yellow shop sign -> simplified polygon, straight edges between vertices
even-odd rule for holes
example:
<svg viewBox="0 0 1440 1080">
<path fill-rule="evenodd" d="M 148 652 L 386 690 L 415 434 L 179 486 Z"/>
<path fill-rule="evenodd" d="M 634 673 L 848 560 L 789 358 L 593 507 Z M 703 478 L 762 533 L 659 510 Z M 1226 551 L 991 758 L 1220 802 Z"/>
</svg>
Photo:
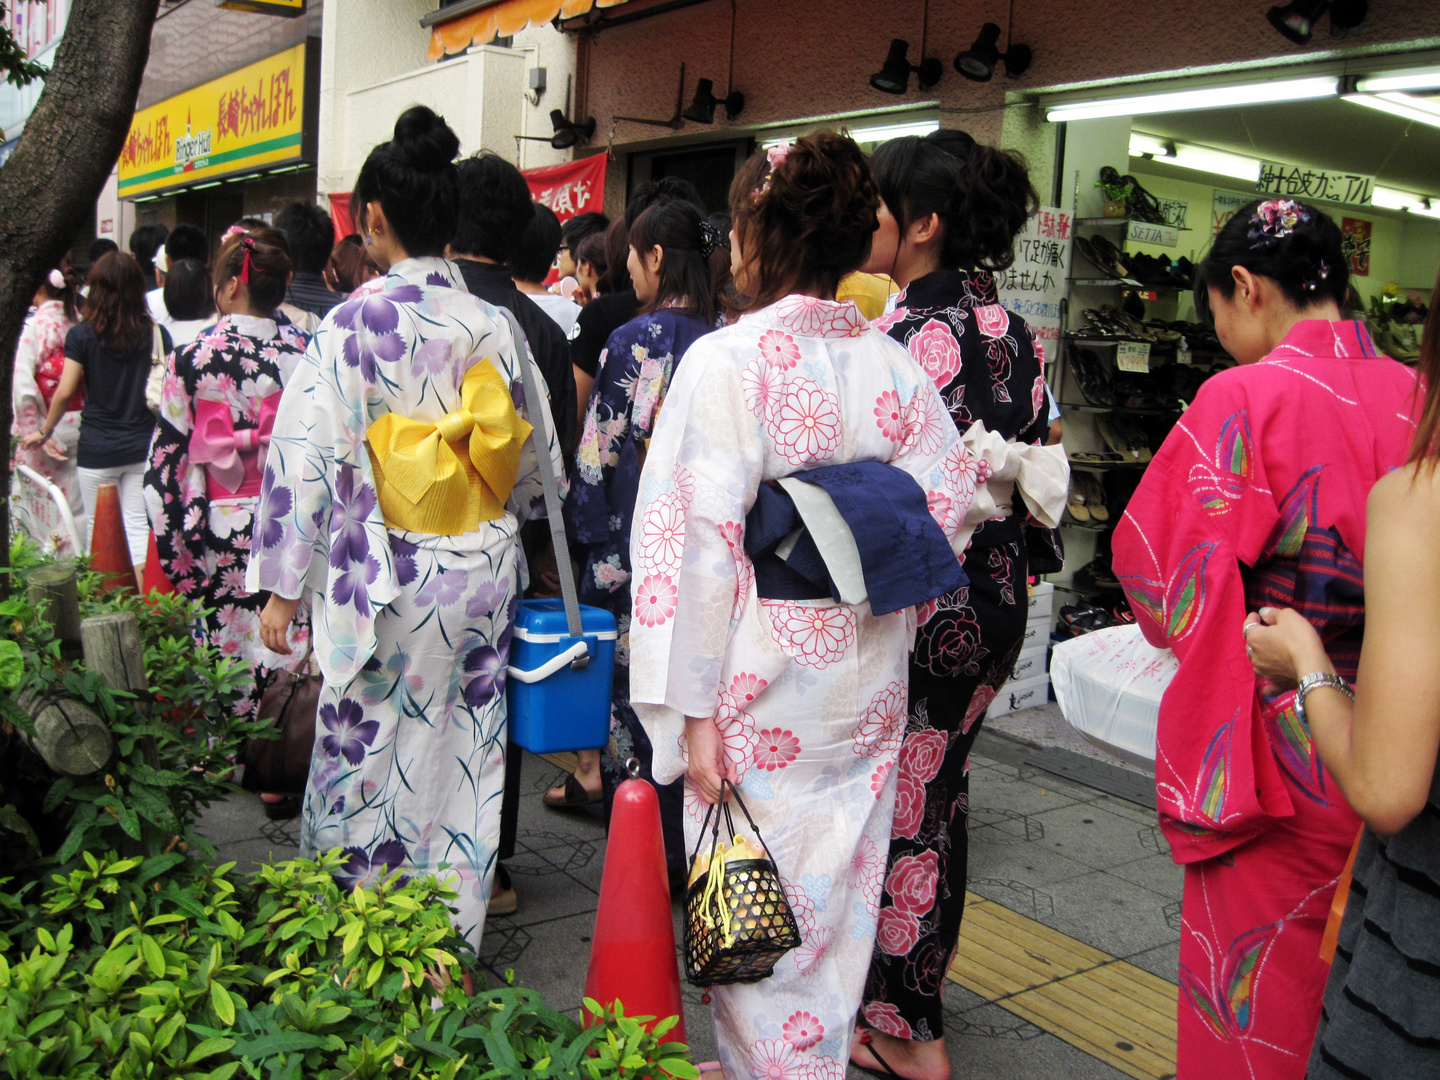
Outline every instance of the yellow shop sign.
<svg viewBox="0 0 1440 1080">
<path fill-rule="evenodd" d="M 118 165 L 118 192 L 122 199 L 302 159 L 306 48 L 303 44 L 181 93 L 135 114 Z"/>
</svg>

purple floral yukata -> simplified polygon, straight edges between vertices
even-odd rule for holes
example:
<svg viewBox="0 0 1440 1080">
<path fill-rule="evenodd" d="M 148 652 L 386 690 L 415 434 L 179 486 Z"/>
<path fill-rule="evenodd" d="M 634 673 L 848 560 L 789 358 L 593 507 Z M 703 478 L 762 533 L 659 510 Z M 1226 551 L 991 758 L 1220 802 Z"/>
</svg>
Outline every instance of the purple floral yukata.
<svg viewBox="0 0 1440 1080">
<path fill-rule="evenodd" d="M 544 516 L 534 443 L 527 443 L 506 513 L 465 534 L 433 535 L 387 527 L 378 506 L 366 430 L 389 411 L 432 424 L 461 405 L 461 382 L 472 365 L 487 358 L 509 384 L 518 412 L 526 413 L 510 324 L 492 307 L 467 291 L 455 265 L 438 258 L 412 258 L 393 265 L 381 291 L 352 299 L 328 313 L 281 401 L 264 475 L 257 529 L 247 580 L 251 588 L 311 599 L 316 656 L 325 678 L 301 823 L 301 851 L 308 855 L 340 847 L 347 853 L 341 885 L 372 884 L 393 868 L 424 871 L 458 882 L 458 927 L 475 945 L 480 941 L 498 844 L 506 736 L 505 678 L 513 612 L 519 593 L 518 519 Z M 550 451 L 557 475 L 562 472 L 552 424 Z"/>
<path fill-rule="evenodd" d="M 246 718 L 256 711 L 270 670 L 296 670 L 307 652 L 308 622 L 302 615 L 289 628 L 290 656 L 280 656 L 265 647 L 260 637 L 259 614 L 265 598 L 246 586 L 245 576 L 258 493 L 244 489 L 231 496 L 214 484 L 204 465 L 192 459 L 190 449 L 197 416 L 220 407 L 236 433 L 258 430 L 262 412 L 272 413 L 282 389 L 304 354 L 309 336 L 288 323 L 242 315 L 230 315 L 170 355 L 162 390 L 161 406 L 144 481 L 146 505 L 162 569 L 177 591 L 207 607 L 203 636 L 225 656 L 245 661 L 254 673 L 235 709 Z"/>
</svg>

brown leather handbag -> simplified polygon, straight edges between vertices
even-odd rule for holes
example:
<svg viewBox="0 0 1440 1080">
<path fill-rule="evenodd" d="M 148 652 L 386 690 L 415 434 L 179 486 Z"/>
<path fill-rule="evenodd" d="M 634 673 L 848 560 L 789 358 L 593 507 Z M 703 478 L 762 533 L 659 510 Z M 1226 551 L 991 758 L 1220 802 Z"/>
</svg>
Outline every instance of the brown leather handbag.
<svg viewBox="0 0 1440 1080">
<path fill-rule="evenodd" d="M 308 780 L 323 676 L 311 672 L 309 656 L 299 672 L 271 671 L 269 684 L 262 695 L 258 716 L 263 720 L 269 719 L 278 737 L 252 738 L 245 744 L 237 763 L 245 765 L 240 785 L 247 791 L 287 795 L 303 795 Z"/>
</svg>

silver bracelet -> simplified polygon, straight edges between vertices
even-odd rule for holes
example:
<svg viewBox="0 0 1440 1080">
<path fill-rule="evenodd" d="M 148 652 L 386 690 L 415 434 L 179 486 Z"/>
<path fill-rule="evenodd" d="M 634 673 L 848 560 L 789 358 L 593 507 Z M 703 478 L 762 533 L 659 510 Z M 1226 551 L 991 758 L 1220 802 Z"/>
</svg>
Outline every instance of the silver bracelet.
<svg viewBox="0 0 1440 1080">
<path fill-rule="evenodd" d="M 1355 696 L 1353 690 L 1345 680 L 1337 674 L 1314 672 L 1304 676 L 1299 680 L 1295 696 L 1295 705 L 1297 716 L 1301 723 L 1308 726 L 1305 713 L 1305 698 L 1310 691 L 1321 686 L 1330 686 L 1340 691 L 1353 701 Z"/>
</svg>

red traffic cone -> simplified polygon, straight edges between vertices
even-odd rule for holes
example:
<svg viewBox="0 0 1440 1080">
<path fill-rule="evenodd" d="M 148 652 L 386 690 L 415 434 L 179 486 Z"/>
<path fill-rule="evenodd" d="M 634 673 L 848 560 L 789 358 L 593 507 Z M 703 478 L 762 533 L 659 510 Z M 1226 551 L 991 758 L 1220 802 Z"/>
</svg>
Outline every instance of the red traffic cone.
<svg viewBox="0 0 1440 1080">
<path fill-rule="evenodd" d="M 658 801 L 654 787 L 642 780 L 624 780 L 615 793 L 585 994 L 606 1006 L 620 1000 L 627 1016 L 680 1017 L 680 1022 L 665 1038 L 685 1043 L 686 1039 L 668 881 Z"/>
<path fill-rule="evenodd" d="M 159 560 L 156 538 L 153 532 L 149 536 L 143 583 L 143 591 L 147 594 L 154 590 L 162 594 L 173 594 L 176 590 L 166 574 Z"/>
<path fill-rule="evenodd" d="M 91 570 L 106 574 L 105 587 L 112 589 L 126 587 L 134 589 L 137 585 L 123 522 L 118 487 L 114 484 L 100 484 L 97 494 L 89 553 Z"/>
</svg>

